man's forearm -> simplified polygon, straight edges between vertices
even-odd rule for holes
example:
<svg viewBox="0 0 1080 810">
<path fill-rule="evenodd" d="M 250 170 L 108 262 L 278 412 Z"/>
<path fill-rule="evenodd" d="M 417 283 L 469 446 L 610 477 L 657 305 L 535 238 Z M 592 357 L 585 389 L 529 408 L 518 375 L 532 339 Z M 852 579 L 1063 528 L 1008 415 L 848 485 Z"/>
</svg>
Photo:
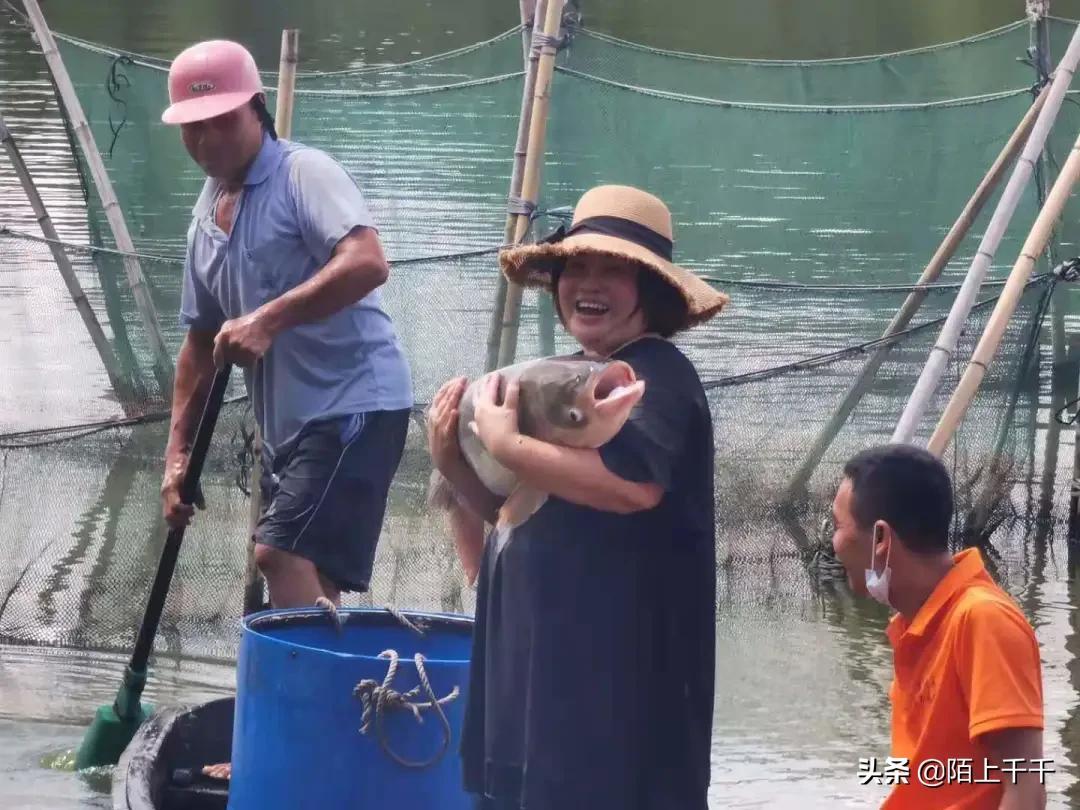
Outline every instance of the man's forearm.
<svg viewBox="0 0 1080 810">
<path fill-rule="evenodd" d="M 211 385 L 214 372 L 213 355 L 213 335 L 200 334 L 192 330 L 185 338 L 178 356 L 169 434 L 165 454 L 167 467 L 179 457 L 185 457 L 189 452 L 200 415 Z"/>
<path fill-rule="evenodd" d="M 322 320 L 360 300 L 385 283 L 388 277 L 388 267 L 374 231 L 365 230 L 344 238 L 328 263 L 305 282 L 259 308 L 258 314 L 265 322 L 273 335 L 301 324 Z"/>
</svg>

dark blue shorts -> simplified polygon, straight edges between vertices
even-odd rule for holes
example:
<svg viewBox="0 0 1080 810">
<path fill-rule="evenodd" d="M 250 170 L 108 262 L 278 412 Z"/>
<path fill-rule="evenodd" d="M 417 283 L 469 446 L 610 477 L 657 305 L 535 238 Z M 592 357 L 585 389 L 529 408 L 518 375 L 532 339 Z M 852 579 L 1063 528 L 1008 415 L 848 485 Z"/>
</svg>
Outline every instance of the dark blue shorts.
<svg viewBox="0 0 1080 810">
<path fill-rule="evenodd" d="M 496 799 L 489 797 L 473 794 L 474 810 L 520 810 L 520 804 L 507 799 Z"/>
<path fill-rule="evenodd" d="M 296 554 L 313 562 L 320 573 L 343 591 L 367 591 L 376 549 L 381 531 L 390 485 L 403 453 L 410 413 L 409 409 L 397 411 L 378 411 L 306 424 L 288 452 L 277 454 L 271 469 L 264 467 L 261 481 L 263 512 L 254 532 L 256 542 Z"/>
</svg>

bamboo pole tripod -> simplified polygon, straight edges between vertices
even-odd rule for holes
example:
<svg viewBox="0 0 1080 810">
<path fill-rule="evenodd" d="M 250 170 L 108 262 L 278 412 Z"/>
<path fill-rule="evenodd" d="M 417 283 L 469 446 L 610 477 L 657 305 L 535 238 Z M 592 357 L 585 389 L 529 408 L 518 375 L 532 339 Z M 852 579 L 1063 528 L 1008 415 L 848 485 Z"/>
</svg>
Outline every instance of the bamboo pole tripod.
<svg viewBox="0 0 1080 810">
<path fill-rule="evenodd" d="M 1078 137 L 1049 194 L 1023 246 L 968 365 L 936 427 L 928 445 L 930 452 L 940 456 L 951 439 L 968 409 L 1000 344 L 1006 328 L 1015 311 L 1038 260 L 1052 235 L 1056 221 L 1060 216 L 1076 182 L 1080 175 L 1080 137 Z"/>
<path fill-rule="evenodd" d="M 959 292 L 893 434 L 892 441 L 899 443 L 911 442 L 956 348 L 962 330 L 997 249 L 1043 150 L 1049 133 L 1063 102 L 1080 57 L 1080 27 L 1078 27 L 1054 75 L 1047 98 L 1018 161 L 997 205 Z"/>
<path fill-rule="evenodd" d="M 557 51 L 556 42 L 561 23 L 564 0 L 547 0 L 533 93 L 520 197 L 524 205 L 522 211 L 514 213 L 512 244 L 520 244 L 527 233 L 531 218 L 524 210 L 535 207 L 538 199 L 540 175 L 544 154 L 551 88 Z M 501 316 L 498 345 L 495 367 L 502 367 L 513 362 L 516 350 L 522 293 L 521 285 L 505 284 L 505 301 L 500 311 L 497 301 L 493 316 Z M 508 217 L 508 234 L 511 223 Z"/>
<path fill-rule="evenodd" d="M 916 283 L 921 286 L 933 283 L 939 278 L 986 204 L 997 188 L 1006 171 L 1023 147 L 1048 96 L 1048 85 L 1038 95 L 994 161 L 922 272 Z M 892 349 L 892 345 L 886 344 L 877 349 L 867 361 L 828 421 L 815 438 L 802 462 L 788 485 L 789 498 L 799 496 L 823 457 L 855 408 L 873 385 L 878 371 Z M 883 340 L 905 330 L 928 297 L 928 290 L 918 289 L 909 294 L 882 334 Z"/>
<path fill-rule="evenodd" d="M 533 101 L 540 58 L 540 50 L 531 40 L 525 49 L 525 74 L 509 191 L 509 201 L 520 200 L 522 193 L 522 179 L 524 174 L 533 110 Z M 503 324 L 503 315 L 506 304 L 508 281 L 502 273 L 497 272 L 496 292 L 491 315 L 484 370 L 490 371 L 498 367 Z M 532 10 L 533 14 L 531 34 L 540 31 L 545 18 L 547 0 L 534 0 Z M 514 240 L 517 218 L 515 213 L 507 213 L 504 231 L 503 244 L 509 244 Z M 521 9 L 523 27 L 526 22 L 527 6 L 523 0 Z"/>
</svg>

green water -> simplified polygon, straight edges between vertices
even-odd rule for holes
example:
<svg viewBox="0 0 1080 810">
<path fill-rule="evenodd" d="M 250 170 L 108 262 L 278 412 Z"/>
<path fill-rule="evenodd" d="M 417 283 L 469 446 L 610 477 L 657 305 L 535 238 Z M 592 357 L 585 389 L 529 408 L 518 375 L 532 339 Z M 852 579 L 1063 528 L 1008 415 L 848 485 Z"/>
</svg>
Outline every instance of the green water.
<svg viewBox="0 0 1080 810">
<path fill-rule="evenodd" d="M 723 537 L 717 632 L 717 680 L 712 797 L 714 807 L 866 807 L 880 799 L 884 789 L 858 785 L 857 760 L 887 754 L 889 655 L 882 633 L 886 617 L 877 607 L 853 603 L 842 591 L 814 591 L 786 536 L 770 527 Z M 159 2 L 116 0 L 106 5 L 53 0 L 45 8 L 53 28 L 110 45 L 166 58 L 194 40 L 220 35 L 244 40 L 265 68 L 276 65 L 281 27 L 301 28 L 301 70 L 331 70 L 379 61 L 399 61 L 475 42 L 505 30 L 518 21 L 515 0 L 347 2 Z M 585 1 L 586 22 L 594 28 L 661 47 L 749 58 L 818 58 L 893 51 L 949 40 L 1010 22 L 1022 14 L 1021 0 L 895 0 L 794 3 L 787 0 L 667 2 L 659 15 L 656 2 Z M 82 779 L 62 768 L 95 706 L 112 699 L 124 658 L 111 653 L 0 646 L 0 807 L 27 808 L 108 807 L 100 779 Z M 49 267 L 26 268 L 0 256 L 0 429 L 113 417 L 117 411 L 93 363 L 67 363 L 78 329 L 41 329 L 26 304 L 58 307 L 56 292 L 41 281 Z M 1058 765 L 1050 784 L 1051 807 L 1079 806 L 1074 768 L 1080 763 L 1075 727 L 1078 696 L 1074 595 L 1065 580 L 1062 526 L 1040 535 L 1012 537 L 1006 548 L 1006 582 L 1036 625 L 1042 647 L 1047 711 L 1046 752 Z M 86 241 L 85 209 L 39 56 L 24 33 L 0 21 L 0 105 L 20 140 L 63 235 Z M 64 524 L 58 513 L 77 515 L 86 546 L 115 529 L 108 524 L 141 492 L 153 492 L 155 476 L 118 464 L 80 476 L 69 471 L 26 517 L 28 524 Z M 234 685 L 231 666 L 182 657 L 159 660 L 149 697 L 157 702 L 194 702 L 225 693 Z M 29 228 L 33 222 L 5 162 L 0 164 L 0 223 Z M 799 346 L 827 345 L 821 332 L 868 315 L 839 308 L 833 312 L 795 311 L 807 320 Z M 131 583 L 147 580 L 154 556 L 147 553 L 124 580 L 110 580 L 95 597 L 128 602 Z M 89 575 L 85 557 L 71 553 L 52 574 L 56 582 Z M 379 560 L 383 593 L 398 587 L 396 570 L 397 546 Z M 1057 14 L 1080 17 L 1080 0 L 1054 4 Z M 1058 482 L 1067 482 L 1071 446 L 1062 449 Z M 57 611 L 49 592 L 39 595 L 38 612 Z M 409 531 L 399 508 L 393 516 L 395 537 Z M 1031 417 L 1046 422 L 1045 393 Z"/>
</svg>

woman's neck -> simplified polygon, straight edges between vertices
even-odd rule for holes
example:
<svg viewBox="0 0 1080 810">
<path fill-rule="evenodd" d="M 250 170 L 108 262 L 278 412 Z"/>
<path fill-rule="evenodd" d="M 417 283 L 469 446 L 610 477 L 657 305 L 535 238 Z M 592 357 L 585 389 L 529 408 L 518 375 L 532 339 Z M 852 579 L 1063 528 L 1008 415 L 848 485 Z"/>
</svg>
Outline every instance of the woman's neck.
<svg viewBox="0 0 1080 810">
<path fill-rule="evenodd" d="M 656 336 L 652 333 L 642 332 L 625 339 L 621 339 L 615 342 L 609 341 L 604 341 L 603 344 L 589 343 L 581 343 L 585 356 L 592 357 L 598 359 L 605 359 L 613 355 L 627 346 L 644 337 L 651 336 Z"/>
</svg>

